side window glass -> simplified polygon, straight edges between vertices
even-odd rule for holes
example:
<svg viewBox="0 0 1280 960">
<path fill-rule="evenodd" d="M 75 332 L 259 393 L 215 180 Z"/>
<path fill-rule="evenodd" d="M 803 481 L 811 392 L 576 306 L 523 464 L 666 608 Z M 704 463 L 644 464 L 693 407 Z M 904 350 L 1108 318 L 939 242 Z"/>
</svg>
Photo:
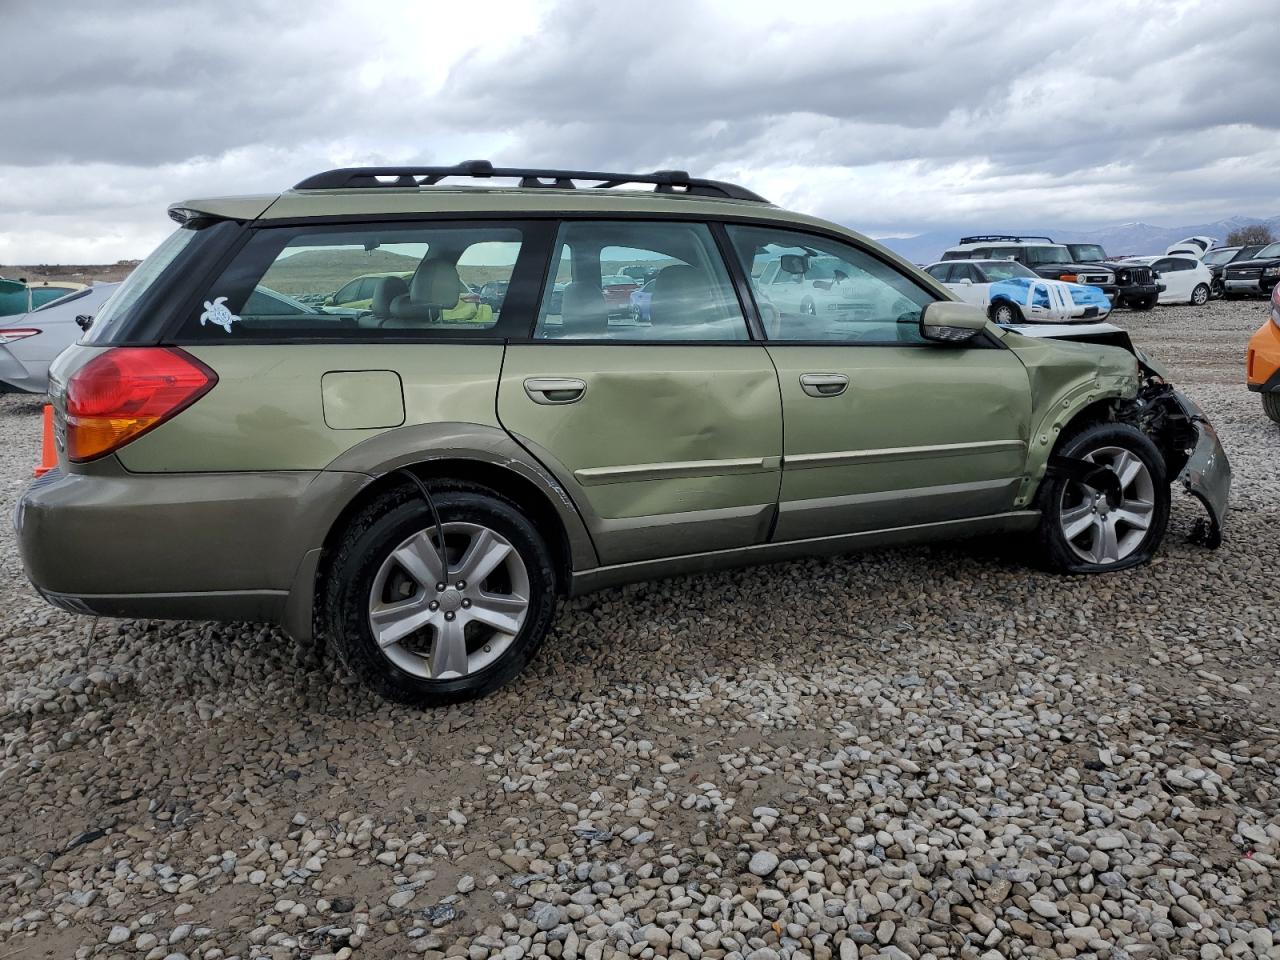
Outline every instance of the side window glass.
<svg viewBox="0 0 1280 960">
<path fill-rule="evenodd" d="M 496 329 L 501 321 L 503 296 L 483 300 L 475 291 L 481 286 L 509 286 L 522 245 L 521 229 L 503 224 L 396 224 L 260 229 L 207 291 L 202 309 L 185 323 L 179 335 L 186 340 L 270 339 L 274 338 L 343 339 L 411 336 L 416 333 L 472 335 Z"/>
<path fill-rule="evenodd" d="M 727 229 L 744 271 L 753 277 L 773 268 L 797 279 L 789 284 L 752 285 L 768 338 L 775 341 L 829 341 L 859 343 L 925 343 L 918 330 L 923 307 L 937 298 L 904 273 L 855 246 L 822 237 L 765 227 L 731 225 Z"/>
<path fill-rule="evenodd" d="M 950 271 L 954 271 L 956 267 L 945 264 L 936 264 L 927 268 L 926 272 L 936 280 L 942 282 L 946 282 Z"/>
<path fill-rule="evenodd" d="M 552 256 L 553 273 L 546 284 L 534 334 L 539 339 L 677 341 L 732 341 L 749 339 L 745 320 L 710 230 L 704 223 L 572 221 L 561 224 Z"/>
<path fill-rule="evenodd" d="M 1049 293 L 1047 287 L 1042 284 L 1037 284 L 1033 292 L 1032 307 L 1047 309 L 1050 307 Z"/>
</svg>

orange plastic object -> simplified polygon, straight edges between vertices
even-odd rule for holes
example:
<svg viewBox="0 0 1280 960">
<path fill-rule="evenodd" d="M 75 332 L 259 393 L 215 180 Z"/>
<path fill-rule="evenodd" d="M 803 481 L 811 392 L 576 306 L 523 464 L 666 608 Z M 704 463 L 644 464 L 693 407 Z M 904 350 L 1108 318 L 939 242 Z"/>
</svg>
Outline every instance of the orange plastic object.
<svg viewBox="0 0 1280 960">
<path fill-rule="evenodd" d="M 43 428 L 41 462 L 33 469 L 34 477 L 40 477 L 56 467 L 58 462 L 54 436 L 54 411 L 52 405 L 46 404 L 43 409 Z"/>
</svg>

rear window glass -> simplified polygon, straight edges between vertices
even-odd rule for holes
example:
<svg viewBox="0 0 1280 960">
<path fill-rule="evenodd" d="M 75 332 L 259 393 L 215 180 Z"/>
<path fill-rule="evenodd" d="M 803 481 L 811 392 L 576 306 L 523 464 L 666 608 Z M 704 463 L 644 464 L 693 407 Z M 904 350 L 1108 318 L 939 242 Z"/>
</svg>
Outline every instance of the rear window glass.
<svg viewBox="0 0 1280 960">
<path fill-rule="evenodd" d="M 180 340 L 224 342 L 251 339 L 344 339 L 411 338 L 418 335 L 488 335 L 502 324 L 509 298 L 509 288 L 524 245 L 520 227 L 498 223 L 383 223 L 294 228 L 260 228 L 210 288 L 179 332 Z"/>
<path fill-rule="evenodd" d="M 134 307 L 167 269 L 198 235 L 200 229 L 195 226 L 184 226 L 174 231 L 125 279 L 113 295 L 99 310 L 81 341 L 89 344 L 107 341 L 114 328 L 121 325 Z"/>
</svg>

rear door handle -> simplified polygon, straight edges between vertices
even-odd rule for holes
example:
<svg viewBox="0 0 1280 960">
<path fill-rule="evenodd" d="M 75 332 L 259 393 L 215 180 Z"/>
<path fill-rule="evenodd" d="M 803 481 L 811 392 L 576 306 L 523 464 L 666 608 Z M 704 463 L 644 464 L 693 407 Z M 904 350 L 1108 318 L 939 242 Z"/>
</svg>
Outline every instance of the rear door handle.
<svg viewBox="0 0 1280 960">
<path fill-rule="evenodd" d="M 810 373 L 801 375 L 799 379 L 803 390 L 807 395 L 817 398 L 833 397 L 841 395 L 847 388 L 849 380 L 847 375 L 832 373 Z"/>
<path fill-rule="evenodd" d="M 571 378 L 529 378 L 524 381 L 524 388 L 528 396 L 536 403 L 547 405 L 559 405 L 577 402 L 585 395 L 587 385 L 584 380 Z"/>
</svg>

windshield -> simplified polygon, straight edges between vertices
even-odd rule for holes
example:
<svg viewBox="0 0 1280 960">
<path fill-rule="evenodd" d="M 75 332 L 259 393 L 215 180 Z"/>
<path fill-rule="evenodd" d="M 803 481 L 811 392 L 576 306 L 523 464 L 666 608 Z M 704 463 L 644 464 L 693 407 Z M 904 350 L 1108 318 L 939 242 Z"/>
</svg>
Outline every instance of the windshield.
<svg viewBox="0 0 1280 960">
<path fill-rule="evenodd" d="M 1093 244 L 1074 244 L 1069 246 L 1069 250 L 1077 262 L 1100 262 L 1106 259 L 1105 252 L 1103 248 L 1099 245 Z"/>
<path fill-rule="evenodd" d="M 1028 263 L 1034 264 L 1071 263 L 1071 255 L 1065 247 L 1060 245 L 1051 246 L 1030 246 L 1026 248 L 1025 255 Z"/>
<path fill-rule="evenodd" d="M 1265 247 L 1254 256 L 1258 259 L 1280 257 L 1280 242 L 1276 242 Z"/>
<path fill-rule="evenodd" d="M 1016 261 L 991 261 L 983 264 L 981 268 L 985 275 L 992 281 L 1001 281 L 1016 277 L 1039 277 L 1036 273 Z"/>
<path fill-rule="evenodd" d="M 82 339 L 85 344 L 101 341 L 115 322 L 129 310 L 192 240 L 198 231 L 186 226 L 171 233 L 123 282 L 106 302 L 98 310 L 91 325 Z"/>
<path fill-rule="evenodd" d="M 1210 265 L 1220 265 L 1229 262 L 1234 256 L 1237 251 L 1231 248 L 1224 248 L 1206 252 L 1202 258 L 1203 262 Z"/>
</svg>

